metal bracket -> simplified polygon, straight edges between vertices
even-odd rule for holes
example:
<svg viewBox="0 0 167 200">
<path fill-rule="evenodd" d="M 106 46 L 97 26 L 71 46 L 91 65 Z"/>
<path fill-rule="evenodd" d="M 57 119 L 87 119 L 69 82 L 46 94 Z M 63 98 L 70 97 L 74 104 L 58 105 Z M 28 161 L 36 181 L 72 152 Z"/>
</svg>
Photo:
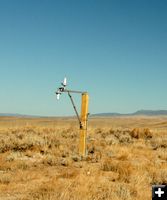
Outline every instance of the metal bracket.
<svg viewBox="0 0 167 200">
<path fill-rule="evenodd" d="M 69 91 L 68 92 L 68 96 L 69 96 L 75 112 L 77 116 L 77 118 L 79 123 L 80 129 L 83 127 L 81 121 L 77 110 L 72 97 Z"/>
</svg>

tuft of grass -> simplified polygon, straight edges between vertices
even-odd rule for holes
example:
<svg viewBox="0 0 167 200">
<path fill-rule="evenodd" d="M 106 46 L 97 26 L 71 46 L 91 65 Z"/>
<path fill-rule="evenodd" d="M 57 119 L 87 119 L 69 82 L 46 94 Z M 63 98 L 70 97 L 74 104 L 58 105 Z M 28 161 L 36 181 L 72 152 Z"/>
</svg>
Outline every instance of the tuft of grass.
<svg viewBox="0 0 167 200">
<path fill-rule="evenodd" d="M 7 174 L 0 174 L 0 184 L 3 184 L 8 185 L 11 181 L 11 176 Z"/>
<path fill-rule="evenodd" d="M 166 185 L 167 183 L 167 169 L 161 169 L 159 170 L 154 170 L 152 174 L 152 179 L 151 184 L 154 185 Z"/>
<path fill-rule="evenodd" d="M 140 129 L 138 128 L 134 128 L 133 130 L 128 133 L 130 134 L 132 138 L 139 139 L 143 138 L 144 139 L 149 139 L 153 137 L 153 135 L 149 128 Z"/>
<path fill-rule="evenodd" d="M 119 180 L 126 182 L 129 182 L 130 175 L 132 174 L 132 167 L 130 163 L 129 162 L 121 161 L 114 160 L 110 159 L 105 160 L 102 164 L 101 167 L 101 169 L 104 171 L 108 171 L 117 172 L 119 175 Z"/>
<path fill-rule="evenodd" d="M 53 155 L 49 155 L 51 154 L 47 155 L 43 158 L 42 163 L 46 165 L 54 166 L 58 165 L 58 162 L 55 156 Z"/>
<path fill-rule="evenodd" d="M 152 148 L 155 150 L 160 149 L 158 148 L 166 149 L 167 147 L 167 136 L 163 136 L 159 137 L 153 138 L 151 141 L 150 140 Z"/>
</svg>

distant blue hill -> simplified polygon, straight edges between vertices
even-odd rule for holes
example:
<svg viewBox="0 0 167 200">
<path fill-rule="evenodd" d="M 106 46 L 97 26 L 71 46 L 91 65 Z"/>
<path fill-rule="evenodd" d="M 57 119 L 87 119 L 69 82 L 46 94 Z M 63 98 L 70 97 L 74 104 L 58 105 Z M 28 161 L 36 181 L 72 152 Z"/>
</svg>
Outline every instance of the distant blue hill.
<svg viewBox="0 0 167 200">
<path fill-rule="evenodd" d="M 104 115 L 104 117 L 107 116 L 105 117 L 112 116 L 110 117 L 114 116 L 112 117 L 117 116 L 137 116 L 141 115 L 150 116 L 167 115 L 167 110 L 141 110 L 137 111 L 133 113 L 129 113 L 125 114 L 117 113 L 113 112 L 115 113 L 110 112 L 112 113 L 102 113 L 92 114 L 91 116 L 103 117 Z"/>
<path fill-rule="evenodd" d="M 167 115 L 167 110 L 140 110 L 134 113 L 132 114 L 135 115 Z"/>
</svg>

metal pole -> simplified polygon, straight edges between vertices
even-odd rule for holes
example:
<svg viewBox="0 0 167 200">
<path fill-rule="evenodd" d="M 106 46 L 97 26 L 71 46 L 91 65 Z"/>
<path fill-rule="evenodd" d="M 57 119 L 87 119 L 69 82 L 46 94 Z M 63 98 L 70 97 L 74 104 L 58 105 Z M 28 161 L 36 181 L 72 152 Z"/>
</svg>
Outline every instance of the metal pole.
<svg viewBox="0 0 167 200">
<path fill-rule="evenodd" d="M 74 93 L 81 93 L 79 94 L 87 93 L 85 92 L 72 90 L 63 89 L 62 93 L 63 92 L 67 92 Z"/>
<path fill-rule="evenodd" d="M 80 119 L 79 115 L 76 108 L 72 97 L 69 91 L 68 92 L 68 96 L 69 96 L 74 109 L 78 119 L 79 123 L 80 129 L 82 128 L 82 123 Z"/>
</svg>

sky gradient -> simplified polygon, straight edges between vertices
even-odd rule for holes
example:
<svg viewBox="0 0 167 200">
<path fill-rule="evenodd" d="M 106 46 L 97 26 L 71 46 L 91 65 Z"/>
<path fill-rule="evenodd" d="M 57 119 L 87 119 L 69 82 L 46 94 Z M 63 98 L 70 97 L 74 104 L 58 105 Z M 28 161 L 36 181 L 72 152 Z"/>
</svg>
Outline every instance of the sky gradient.
<svg viewBox="0 0 167 200">
<path fill-rule="evenodd" d="M 103 0 L 65 0 L 60 1 L 52 0 L 0 0 L 0 109 L 0 113 L 18 113 L 22 114 L 56 116 L 74 115 L 74 111 L 66 94 L 62 95 L 60 101 L 57 101 L 54 92 L 65 75 L 68 81 L 69 89 L 84 90 L 88 91 L 90 95 L 90 102 L 89 109 L 90 113 L 109 112 L 114 112 L 129 113 L 141 109 L 167 109 L 167 94 L 166 90 L 167 82 L 167 0 Z M 80 109 L 80 97 L 75 95 L 74 96 L 77 105 Z"/>
</svg>

